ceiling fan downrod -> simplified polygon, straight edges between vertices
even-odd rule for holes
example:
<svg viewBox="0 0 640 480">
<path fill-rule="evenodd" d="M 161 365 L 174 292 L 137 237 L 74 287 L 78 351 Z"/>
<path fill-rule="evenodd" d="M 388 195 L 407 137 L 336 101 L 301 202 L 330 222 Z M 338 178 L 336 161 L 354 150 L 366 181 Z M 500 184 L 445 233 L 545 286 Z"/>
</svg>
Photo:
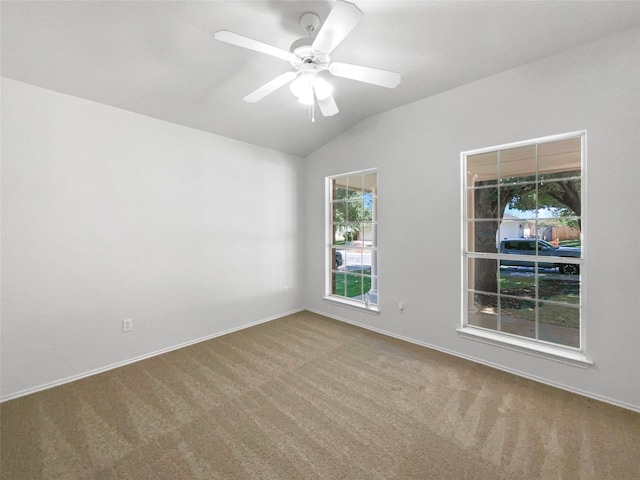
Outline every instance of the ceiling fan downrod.
<svg viewBox="0 0 640 480">
<path fill-rule="evenodd" d="M 320 25 L 320 19 L 318 15 L 312 12 L 306 12 L 301 16 L 300 20 L 300 24 L 303 29 L 308 32 L 310 38 L 315 30 L 316 31 Z"/>
</svg>

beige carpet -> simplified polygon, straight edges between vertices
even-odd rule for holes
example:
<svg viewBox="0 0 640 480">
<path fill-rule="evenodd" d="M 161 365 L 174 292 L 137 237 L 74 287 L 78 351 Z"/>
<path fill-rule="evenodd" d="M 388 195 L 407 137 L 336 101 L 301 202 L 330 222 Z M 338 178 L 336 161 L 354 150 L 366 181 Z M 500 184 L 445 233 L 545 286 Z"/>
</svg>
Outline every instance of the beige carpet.
<svg viewBox="0 0 640 480">
<path fill-rule="evenodd" d="M 591 479 L 640 479 L 640 415 L 306 312 L 303 312 L 56 388 L 1 404 L 2 480 L 71 479 Z"/>
</svg>

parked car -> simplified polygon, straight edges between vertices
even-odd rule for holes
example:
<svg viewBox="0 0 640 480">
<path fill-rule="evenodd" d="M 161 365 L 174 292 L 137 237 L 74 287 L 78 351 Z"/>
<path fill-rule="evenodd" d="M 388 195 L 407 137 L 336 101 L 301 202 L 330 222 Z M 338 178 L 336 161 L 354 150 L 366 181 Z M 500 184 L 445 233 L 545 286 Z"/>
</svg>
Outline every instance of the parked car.
<svg viewBox="0 0 640 480">
<path fill-rule="evenodd" d="M 510 239 L 504 239 L 500 242 L 499 251 L 501 253 L 523 255 L 533 255 L 544 256 L 581 258 L 581 249 L 576 247 L 557 247 L 543 240 L 539 240 L 527 238 L 512 238 Z M 538 261 L 538 267 L 549 268 L 553 268 L 557 267 L 560 273 L 567 274 L 579 274 L 579 265 L 574 263 L 562 263 L 544 262 Z M 500 266 L 521 266 L 534 267 L 536 263 L 522 260 L 512 260 L 500 259 Z"/>
<path fill-rule="evenodd" d="M 343 257 L 341 252 L 337 250 L 335 252 L 335 260 L 334 264 L 336 271 L 343 263 Z"/>
</svg>

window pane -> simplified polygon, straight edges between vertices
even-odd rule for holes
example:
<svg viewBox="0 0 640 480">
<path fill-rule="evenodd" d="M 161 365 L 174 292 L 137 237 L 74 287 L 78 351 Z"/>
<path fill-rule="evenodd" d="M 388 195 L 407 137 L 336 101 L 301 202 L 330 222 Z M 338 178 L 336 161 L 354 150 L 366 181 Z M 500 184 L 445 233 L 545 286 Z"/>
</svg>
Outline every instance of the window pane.
<svg viewBox="0 0 640 480">
<path fill-rule="evenodd" d="M 541 177 L 547 178 L 551 178 L 569 175 L 574 176 L 580 176 L 581 172 L 581 138 L 571 138 L 553 142 L 543 143 L 538 146 L 538 172 Z"/>
<path fill-rule="evenodd" d="M 348 243 L 356 241 L 358 237 L 360 229 L 360 225 L 356 223 L 350 223 L 343 225 L 342 237 L 344 241 Z"/>
<path fill-rule="evenodd" d="M 354 195 L 358 196 L 362 196 L 363 186 L 363 176 L 359 174 L 357 175 L 349 176 L 347 179 L 348 186 L 348 190 L 349 190 L 348 194 L 351 199 Z"/>
<path fill-rule="evenodd" d="M 574 277 L 578 276 L 580 273 L 580 265 L 576 263 L 565 263 L 563 262 L 558 264 L 558 269 L 560 273 L 564 275 L 568 275 Z"/>
<path fill-rule="evenodd" d="M 369 206 L 372 210 L 372 219 L 375 221 L 377 218 L 377 193 L 375 194 L 367 194 L 365 198 L 365 204 Z"/>
<path fill-rule="evenodd" d="M 538 195 L 536 183 L 532 183 L 513 185 L 507 185 L 501 186 L 500 191 L 501 198 L 506 205 L 505 214 L 520 219 L 533 220 L 537 218 L 539 205 L 538 200 Z"/>
<path fill-rule="evenodd" d="M 538 294 L 540 299 L 575 305 L 580 305 L 580 275 L 561 274 L 555 270 L 551 270 L 550 273 L 543 273 L 539 274 L 539 281 Z M 576 264 L 571 266 L 577 267 Z"/>
<path fill-rule="evenodd" d="M 502 212 L 499 211 L 499 192 L 498 187 L 487 187 L 483 188 L 472 189 L 467 192 L 467 210 L 469 218 L 478 219 L 497 219 L 501 217 Z"/>
<path fill-rule="evenodd" d="M 530 181 L 535 181 L 536 163 L 536 145 L 528 145 L 499 151 L 499 163 L 500 183 L 520 183 Z"/>
<path fill-rule="evenodd" d="M 490 329 L 497 330 L 497 318 L 498 316 L 497 307 L 498 300 L 496 295 L 479 294 L 474 292 L 468 292 L 468 324 L 471 325 Z"/>
<path fill-rule="evenodd" d="M 376 239 L 376 225 L 372 223 L 363 223 L 361 229 L 361 233 L 360 237 L 363 246 L 374 246 Z"/>
<path fill-rule="evenodd" d="M 365 291 L 368 291 L 370 287 L 370 278 L 355 274 L 346 274 L 346 296 L 349 298 L 364 300 L 363 296 Z M 363 292 L 364 284 L 363 278 L 364 279 L 368 280 L 368 284 L 367 288 Z"/>
<path fill-rule="evenodd" d="M 377 173 L 374 172 L 363 175 L 363 192 L 370 195 L 375 196 L 377 193 Z"/>
<path fill-rule="evenodd" d="M 337 243 L 338 239 L 339 230 L 338 226 L 334 225 L 331 225 L 331 244 L 333 245 Z"/>
<path fill-rule="evenodd" d="M 332 196 L 333 200 L 345 200 L 347 197 L 347 188 L 346 179 L 340 178 L 332 180 Z"/>
<path fill-rule="evenodd" d="M 568 216 L 579 217 L 581 214 L 581 179 L 575 179 L 546 181 L 538 183 L 539 201 L 538 209 L 548 208 L 548 216 Z"/>
<path fill-rule="evenodd" d="M 570 216 L 563 217 L 543 218 L 539 220 L 539 237 L 544 240 L 550 243 L 556 247 L 570 248 L 581 248 L 581 233 L 580 228 L 581 218 Z M 573 255 L 577 258 L 581 258 L 581 250 L 579 254 Z"/>
<path fill-rule="evenodd" d="M 333 229 L 334 233 L 333 242 L 335 244 L 340 244 L 344 243 L 344 236 L 345 226 L 343 225 L 333 225 Z"/>
<path fill-rule="evenodd" d="M 579 327 L 580 329 L 580 312 L 578 308 L 540 302 L 539 311 L 539 339 L 546 341 L 579 348 L 580 344 Z"/>
<path fill-rule="evenodd" d="M 498 156 L 497 152 L 488 152 L 467 157 L 467 187 L 476 187 L 482 185 L 486 185 L 497 184 L 498 172 Z"/>
<path fill-rule="evenodd" d="M 535 268 L 509 267 L 501 266 L 499 274 L 499 286 L 501 295 L 507 295 L 521 297 L 536 298 L 536 286 L 537 276 Z"/>
<path fill-rule="evenodd" d="M 332 257 L 331 255 L 332 263 L 332 269 L 337 270 L 343 270 L 344 266 L 345 250 L 343 249 L 337 249 L 333 248 L 332 251 Z"/>
<path fill-rule="evenodd" d="M 347 218 L 347 202 L 340 201 L 332 203 L 332 219 L 334 223 L 344 223 Z"/>
<path fill-rule="evenodd" d="M 472 258 L 468 260 L 468 287 L 470 290 L 474 290 L 482 292 L 495 293 L 497 292 L 497 260 L 491 259 Z"/>
<path fill-rule="evenodd" d="M 362 273 L 366 275 L 371 275 L 374 273 L 372 269 L 374 258 L 373 251 L 369 249 L 363 249 L 361 253 L 362 265 Z"/>
<path fill-rule="evenodd" d="M 375 221 L 374 214 L 375 199 L 373 194 L 369 193 L 363 196 L 363 221 Z"/>
<path fill-rule="evenodd" d="M 509 218 L 510 216 L 506 215 L 500 223 L 498 237 L 501 241 L 506 239 L 523 238 L 535 236 L 536 226 L 535 219 L 521 219 Z"/>
<path fill-rule="evenodd" d="M 362 273 L 363 265 L 363 255 L 361 249 L 345 249 L 344 269 L 345 271 L 352 272 Z"/>
<path fill-rule="evenodd" d="M 501 297 L 500 302 L 500 315 L 501 331 L 525 337 L 535 338 L 535 302 L 527 299 L 519 299 L 515 298 Z"/>
<path fill-rule="evenodd" d="M 377 305 L 378 303 L 377 293 L 378 289 L 377 286 L 378 280 L 376 276 L 372 277 L 364 277 L 365 300 L 369 299 L 368 300 L 371 305 Z M 366 289 L 368 284 L 368 290 Z M 369 284 L 366 282 L 369 281 Z"/>
<path fill-rule="evenodd" d="M 468 222 L 467 226 L 468 244 L 468 250 L 472 252 L 497 253 L 497 242 L 498 220 L 494 221 L 490 221 Z"/>
<path fill-rule="evenodd" d="M 346 291 L 345 288 L 346 287 L 345 274 L 343 273 L 333 273 L 332 291 L 331 293 L 336 295 L 345 296 Z"/>
<path fill-rule="evenodd" d="M 364 220 L 363 215 L 363 202 L 361 196 L 355 199 L 351 198 L 348 202 L 347 209 L 347 220 L 350 222 L 360 222 Z"/>
</svg>

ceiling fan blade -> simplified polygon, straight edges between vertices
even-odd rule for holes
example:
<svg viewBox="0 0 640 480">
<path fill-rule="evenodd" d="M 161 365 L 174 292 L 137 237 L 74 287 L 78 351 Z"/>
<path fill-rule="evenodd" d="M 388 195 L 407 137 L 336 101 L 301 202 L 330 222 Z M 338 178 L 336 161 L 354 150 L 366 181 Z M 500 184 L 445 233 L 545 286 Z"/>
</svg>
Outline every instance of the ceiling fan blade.
<svg viewBox="0 0 640 480">
<path fill-rule="evenodd" d="M 394 88 L 401 82 L 401 74 L 394 72 L 372 68 L 336 62 L 329 65 L 329 69 L 330 73 L 337 76 L 368 83 L 388 88 Z"/>
<path fill-rule="evenodd" d="M 296 57 L 291 52 L 269 45 L 235 33 L 224 30 L 222 30 L 215 33 L 214 36 L 217 40 L 227 43 L 245 48 L 276 57 L 281 59 L 289 61 Z"/>
<path fill-rule="evenodd" d="M 354 4 L 342 0 L 338 0 L 330 12 L 315 39 L 312 46 L 316 50 L 324 54 L 329 54 L 336 48 L 361 20 L 363 16 L 363 12 Z"/>
<path fill-rule="evenodd" d="M 298 72 L 289 71 L 277 77 L 254 91 L 243 98 L 243 100 L 250 103 L 254 103 L 259 101 L 274 91 L 295 79 L 298 74 Z"/>
<path fill-rule="evenodd" d="M 333 97 L 330 95 L 322 100 L 317 99 L 322 115 L 326 117 L 332 116 L 340 112 L 335 101 Z"/>
</svg>

